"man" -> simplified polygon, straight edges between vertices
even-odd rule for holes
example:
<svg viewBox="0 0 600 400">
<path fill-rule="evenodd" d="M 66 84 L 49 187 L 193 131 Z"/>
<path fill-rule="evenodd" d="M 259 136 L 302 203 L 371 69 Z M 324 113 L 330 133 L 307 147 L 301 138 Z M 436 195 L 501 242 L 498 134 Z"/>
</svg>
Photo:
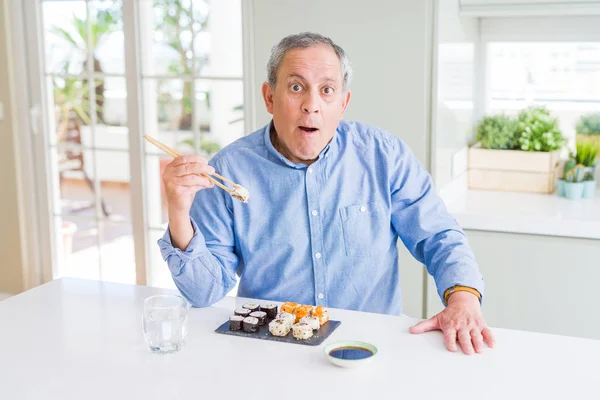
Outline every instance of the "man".
<svg viewBox="0 0 600 400">
<path fill-rule="evenodd" d="M 220 300 L 233 288 L 240 276 L 238 292 L 240 296 L 399 315 L 402 309 L 397 244 L 399 236 L 414 257 L 425 265 L 435 280 L 439 294 L 446 307 L 440 314 L 411 328 L 412 333 L 441 329 L 449 351 L 457 351 L 457 339 L 464 353 L 482 352 L 485 342 L 492 347 L 493 338 L 481 314 L 483 280 L 463 232 L 435 194 L 429 174 L 400 139 L 371 126 L 341 120 L 350 100 L 351 67 L 344 51 L 329 39 L 317 34 L 303 33 L 286 37 L 273 48 L 268 65 L 268 82 L 263 83 L 262 92 L 267 110 L 273 117 L 270 124 L 224 148 L 210 162 L 199 156 L 179 156 L 167 166 L 163 175 L 168 203 L 169 227 L 159 245 L 177 286 L 184 297 L 194 306 L 203 307 Z M 202 176 L 216 172 L 247 188 L 250 194 L 249 203 L 240 202 Z"/>
</svg>

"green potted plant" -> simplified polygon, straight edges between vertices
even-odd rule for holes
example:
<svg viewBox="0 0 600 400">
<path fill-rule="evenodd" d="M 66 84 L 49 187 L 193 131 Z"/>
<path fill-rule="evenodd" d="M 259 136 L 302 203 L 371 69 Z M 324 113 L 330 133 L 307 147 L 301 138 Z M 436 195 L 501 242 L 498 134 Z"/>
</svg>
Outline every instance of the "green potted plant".
<svg viewBox="0 0 600 400">
<path fill-rule="evenodd" d="M 552 116 L 550 112 L 544 107 L 530 107 L 519 112 L 517 126 L 517 141 L 520 150 L 525 151 L 551 152 L 561 149 L 566 142 L 558 125 L 558 119 Z"/>
<path fill-rule="evenodd" d="M 583 196 L 585 171 L 583 165 L 576 165 L 575 167 L 566 172 L 564 180 L 565 197 L 572 200 L 580 200 Z"/>
<path fill-rule="evenodd" d="M 516 149 L 518 144 L 516 136 L 517 121 L 503 114 L 497 114 L 499 115 L 485 116 L 477 127 L 476 139 L 483 149 L 510 150 Z"/>
<path fill-rule="evenodd" d="M 584 169 L 584 191 L 583 198 L 594 198 L 596 188 L 595 171 L 598 161 L 599 144 L 597 142 L 588 140 L 578 140 L 576 144 L 576 149 L 575 160 L 579 165 L 583 165 Z"/>
<path fill-rule="evenodd" d="M 487 116 L 482 119 L 477 127 L 476 142 L 469 150 L 469 187 L 475 189 L 544 193 L 548 194 L 554 192 L 560 156 L 560 149 L 565 145 L 566 141 L 558 127 L 558 119 L 552 116 L 548 110 L 542 107 L 530 107 L 521 111 L 515 119 L 502 114 Z"/>
</svg>

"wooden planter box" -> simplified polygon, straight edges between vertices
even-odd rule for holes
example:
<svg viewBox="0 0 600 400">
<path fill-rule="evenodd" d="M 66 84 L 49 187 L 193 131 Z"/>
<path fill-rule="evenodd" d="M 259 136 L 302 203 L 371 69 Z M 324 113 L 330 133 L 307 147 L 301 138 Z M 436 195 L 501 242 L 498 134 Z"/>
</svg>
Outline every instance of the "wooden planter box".
<svg viewBox="0 0 600 400">
<path fill-rule="evenodd" d="M 469 188 L 475 189 L 541 193 L 553 193 L 555 186 L 560 161 L 559 151 L 551 152 L 530 152 L 511 150 L 494 150 L 482 149 L 479 144 L 469 148 Z"/>
</svg>

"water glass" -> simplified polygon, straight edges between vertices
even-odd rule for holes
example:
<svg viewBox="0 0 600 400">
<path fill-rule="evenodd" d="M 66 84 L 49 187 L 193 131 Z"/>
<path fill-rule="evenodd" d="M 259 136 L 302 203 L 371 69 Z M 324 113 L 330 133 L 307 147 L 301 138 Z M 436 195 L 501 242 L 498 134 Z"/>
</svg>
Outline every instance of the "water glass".
<svg viewBox="0 0 600 400">
<path fill-rule="evenodd" d="M 158 353 L 171 353 L 179 351 L 185 345 L 185 338 L 187 334 L 187 314 L 189 309 L 189 305 L 182 297 L 174 295 L 158 295 L 147 298 L 144 302 L 143 328 L 145 339 L 151 351 Z"/>
</svg>

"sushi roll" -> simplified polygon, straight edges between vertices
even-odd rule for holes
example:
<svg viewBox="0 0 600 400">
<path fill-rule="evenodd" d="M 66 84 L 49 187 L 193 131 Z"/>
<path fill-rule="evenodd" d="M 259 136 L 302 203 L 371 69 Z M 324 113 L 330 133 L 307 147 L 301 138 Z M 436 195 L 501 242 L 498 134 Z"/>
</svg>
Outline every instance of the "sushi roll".
<svg viewBox="0 0 600 400">
<path fill-rule="evenodd" d="M 234 314 L 240 316 L 245 317 L 249 316 L 252 311 L 249 310 L 244 308 L 239 308 L 234 311 Z"/>
<path fill-rule="evenodd" d="M 243 331 L 248 332 L 256 332 L 258 329 L 258 319 L 254 317 L 247 317 L 243 319 L 242 328 L 243 326 Z"/>
<path fill-rule="evenodd" d="M 301 323 L 305 323 L 309 325 L 313 330 L 318 330 L 320 327 L 320 322 L 318 318 L 316 317 L 303 317 L 300 321 Z"/>
<path fill-rule="evenodd" d="M 298 304 L 294 302 L 286 302 L 281 305 L 280 310 L 281 311 L 293 314 L 295 309 Z"/>
<path fill-rule="evenodd" d="M 259 304 L 255 303 L 247 303 L 241 307 L 249 310 L 252 312 L 257 311 L 259 311 Z"/>
<path fill-rule="evenodd" d="M 318 318 L 321 326 L 325 324 L 329 319 L 329 315 L 327 307 L 323 306 L 317 306 L 313 312 L 313 316 Z"/>
<path fill-rule="evenodd" d="M 242 324 L 244 317 L 238 315 L 234 315 L 229 318 L 229 330 L 235 331 L 243 329 L 242 328 Z"/>
<path fill-rule="evenodd" d="M 278 309 L 277 305 L 273 304 L 266 304 L 260 306 L 260 311 L 263 311 L 267 313 L 267 318 L 270 319 L 275 319 L 277 315 Z"/>
<path fill-rule="evenodd" d="M 275 319 L 269 323 L 269 329 L 270 333 L 274 336 L 283 337 L 287 335 L 290 331 L 291 330 L 291 326 L 288 321 L 281 319 Z"/>
<path fill-rule="evenodd" d="M 267 316 L 266 312 L 262 311 L 255 311 L 250 314 L 251 317 L 253 317 L 257 318 L 259 322 L 258 321 L 259 326 L 265 325 Z"/>
<path fill-rule="evenodd" d="M 289 325 L 291 330 L 292 325 L 295 323 L 295 316 L 292 314 L 285 312 L 281 312 L 277 314 L 276 319 L 280 319 L 286 321 Z"/>
<path fill-rule="evenodd" d="M 293 325 L 292 329 L 293 333 L 293 336 L 297 339 L 301 340 L 305 340 L 311 338 L 313 335 L 313 329 L 306 323 L 298 323 Z"/>
<path fill-rule="evenodd" d="M 295 321 L 296 323 L 300 321 L 303 317 L 311 316 L 312 310 L 313 312 L 313 307 L 309 305 L 299 305 L 294 309 Z"/>
</svg>

